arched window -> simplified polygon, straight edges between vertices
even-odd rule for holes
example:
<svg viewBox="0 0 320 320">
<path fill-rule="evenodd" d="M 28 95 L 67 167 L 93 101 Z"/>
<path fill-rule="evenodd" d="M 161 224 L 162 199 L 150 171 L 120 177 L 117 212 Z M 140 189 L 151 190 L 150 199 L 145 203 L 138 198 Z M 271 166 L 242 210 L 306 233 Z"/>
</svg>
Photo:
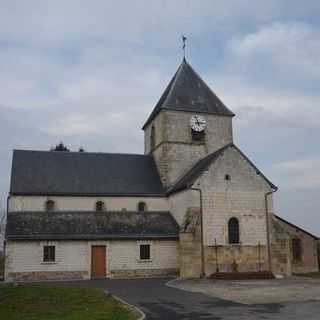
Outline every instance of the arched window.
<svg viewBox="0 0 320 320">
<path fill-rule="evenodd" d="M 47 200 L 45 204 L 45 207 L 46 211 L 54 211 L 55 207 L 55 202 L 52 200 Z"/>
<path fill-rule="evenodd" d="M 103 201 L 97 201 L 95 207 L 96 211 L 105 211 L 105 205 Z"/>
<path fill-rule="evenodd" d="M 237 244 L 240 242 L 239 227 L 239 222 L 237 218 L 233 217 L 229 220 L 228 225 L 228 229 L 229 243 L 232 244 Z"/>
<path fill-rule="evenodd" d="M 154 126 L 152 126 L 151 131 L 150 144 L 150 148 L 152 151 L 155 147 L 156 143 L 155 130 Z"/>
<path fill-rule="evenodd" d="M 143 212 L 147 210 L 146 203 L 141 201 L 141 202 L 138 203 L 138 210 L 139 212 Z"/>
</svg>

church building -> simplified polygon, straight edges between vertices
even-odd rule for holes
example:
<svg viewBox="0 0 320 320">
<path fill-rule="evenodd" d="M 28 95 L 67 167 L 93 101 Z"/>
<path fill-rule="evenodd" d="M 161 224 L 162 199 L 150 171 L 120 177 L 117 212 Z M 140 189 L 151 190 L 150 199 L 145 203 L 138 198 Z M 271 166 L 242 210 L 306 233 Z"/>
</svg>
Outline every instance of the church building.
<svg viewBox="0 0 320 320">
<path fill-rule="evenodd" d="M 6 258 L 5 281 L 145 277 L 176 275 L 187 278 L 205 276 L 218 272 L 270 271 L 276 274 L 318 271 L 317 237 L 285 221 L 274 214 L 273 194 L 278 189 L 233 142 L 232 122 L 235 115 L 213 92 L 184 58 L 178 69 L 153 110 L 143 125 L 144 135 L 144 154 L 127 154 L 83 152 L 14 150 L 8 204 L 5 249 Z"/>
</svg>

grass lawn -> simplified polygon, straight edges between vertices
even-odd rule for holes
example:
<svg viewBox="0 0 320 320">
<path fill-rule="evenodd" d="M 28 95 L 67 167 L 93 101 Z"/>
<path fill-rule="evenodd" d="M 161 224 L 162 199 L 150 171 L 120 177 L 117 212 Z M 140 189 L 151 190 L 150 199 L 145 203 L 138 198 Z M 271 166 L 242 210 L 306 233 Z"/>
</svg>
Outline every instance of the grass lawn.
<svg viewBox="0 0 320 320">
<path fill-rule="evenodd" d="M 0 319 L 7 320 L 51 320 L 55 319 L 64 320 L 127 320 L 131 320 L 135 319 L 133 312 L 112 297 L 106 295 L 102 289 L 82 288 L 60 286 L 56 287 L 48 285 L 33 284 L 9 285 L 5 284 L 0 286 Z"/>
</svg>

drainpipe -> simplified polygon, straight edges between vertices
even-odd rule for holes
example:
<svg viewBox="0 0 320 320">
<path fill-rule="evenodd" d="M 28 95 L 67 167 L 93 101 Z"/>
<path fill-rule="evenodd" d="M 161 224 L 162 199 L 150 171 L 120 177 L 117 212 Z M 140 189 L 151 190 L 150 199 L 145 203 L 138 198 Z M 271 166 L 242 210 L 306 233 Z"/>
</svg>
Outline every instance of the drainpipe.
<svg viewBox="0 0 320 320">
<path fill-rule="evenodd" d="M 10 195 L 8 195 L 7 198 L 6 211 L 6 217 L 8 215 L 9 205 Z"/>
<path fill-rule="evenodd" d="M 200 225 L 201 231 L 201 271 L 200 277 L 203 278 L 205 277 L 205 268 L 204 249 L 204 239 L 203 220 L 203 205 L 202 190 L 199 188 L 197 188 L 189 187 L 189 190 L 199 191 L 200 201 L 200 221 L 201 227 Z"/>
<path fill-rule="evenodd" d="M 3 269 L 4 280 L 7 280 L 5 279 L 6 275 L 6 228 L 5 226 L 4 240 L 3 247 L 4 263 Z M 10 195 L 8 195 L 7 198 L 5 218 L 4 220 L 6 221 L 7 224 L 7 219 L 8 215 L 9 205 Z"/>
<path fill-rule="evenodd" d="M 270 222 L 269 215 L 268 200 L 268 196 L 271 195 L 277 191 L 277 187 L 276 186 L 273 190 L 266 193 L 265 194 L 265 206 L 266 224 L 267 240 L 267 244 L 268 262 L 268 266 L 269 272 L 272 272 L 272 268 L 271 253 L 270 233 Z"/>
</svg>

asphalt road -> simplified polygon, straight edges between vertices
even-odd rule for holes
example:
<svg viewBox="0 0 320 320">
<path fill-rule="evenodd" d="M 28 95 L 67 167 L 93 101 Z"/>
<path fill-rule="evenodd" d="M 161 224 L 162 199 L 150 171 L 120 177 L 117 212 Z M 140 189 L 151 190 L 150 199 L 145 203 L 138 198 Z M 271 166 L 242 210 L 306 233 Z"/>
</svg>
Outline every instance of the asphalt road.
<svg viewBox="0 0 320 320">
<path fill-rule="evenodd" d="M 167 279 L 105 280 L 96 280 L 62 283 L 61 284 L 89 287 L 100 287 L 105 289 L 129 303 L 135 305 L 146 314 L 146 320 L 202 320 L 206 319 L 219 320 L 254 320 L 261 319 L 284 320 L 320 320 L 320 302 L 313 302 L 274 304 L 247 305 L 217 298 L 213 298 L 203 294 L 184 291 L 166 286 Z"/>
</svg>

